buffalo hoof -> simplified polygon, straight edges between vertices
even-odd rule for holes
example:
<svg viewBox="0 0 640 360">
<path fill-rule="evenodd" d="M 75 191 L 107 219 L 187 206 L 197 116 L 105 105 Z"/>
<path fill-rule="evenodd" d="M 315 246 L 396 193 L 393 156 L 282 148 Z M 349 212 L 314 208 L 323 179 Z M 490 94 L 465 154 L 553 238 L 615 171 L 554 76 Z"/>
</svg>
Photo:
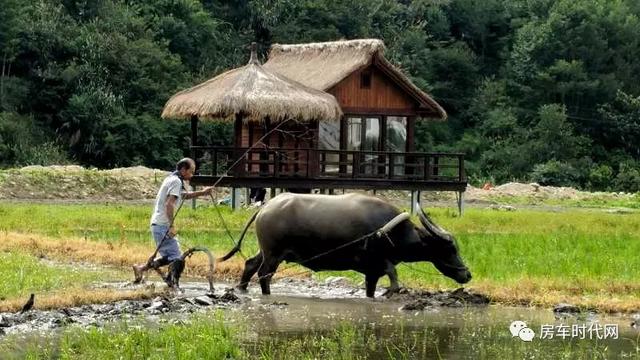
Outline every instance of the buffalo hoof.
<svg viewBox="0 0 640 360">
<path fill-rule="evenodd" d="M 246 294 L 248 291 L 246 286 L 239 285 L 235 287 L 236 290 L 241 293 Z"/>
<path fill-rule="evenodd" d="M 387 298 L 390 298 L 395 294 L 399 293 L 401 289 L 400 287 L 391 287 L 389 288 L 381 295 Z"/>
</svg>

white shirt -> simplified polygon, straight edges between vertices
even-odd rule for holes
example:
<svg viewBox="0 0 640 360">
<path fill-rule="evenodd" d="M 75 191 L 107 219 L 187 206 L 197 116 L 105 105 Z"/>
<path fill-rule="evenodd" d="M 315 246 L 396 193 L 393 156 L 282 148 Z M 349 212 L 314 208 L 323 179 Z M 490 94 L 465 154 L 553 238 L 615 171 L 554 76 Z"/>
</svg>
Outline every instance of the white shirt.
<svg viewBox="0 0 640 360">
<path fill-rule="evenodd" d="M 172 174 L 165 178 L 158 192 L 155 203 L 155 207 L 151 219 L 150 223 L 158 225 L 170 225 L 170 221 L 167 216 L 165 206 L 169 196 L 177 196 L 176 208 L 180 206 L 183 200 L 183 195 L 184 191 L 181 180 L 176 174 Z"/>
</svg>

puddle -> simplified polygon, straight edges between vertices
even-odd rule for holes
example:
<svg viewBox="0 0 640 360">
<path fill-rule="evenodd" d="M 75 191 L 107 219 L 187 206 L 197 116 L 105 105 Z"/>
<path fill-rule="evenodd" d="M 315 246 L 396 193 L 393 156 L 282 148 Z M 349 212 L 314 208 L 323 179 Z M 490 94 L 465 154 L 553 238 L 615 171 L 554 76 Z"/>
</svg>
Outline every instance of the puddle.
<svg viewBox="0 0 640 360">
<path fill-rule="evenodd" d="M 411 357 L 428 358 L 475 358 L 489 347 L 508 348 L 516 346 L 531 346 L 542 351 L 563 351 L 572 346 L 601 346 L 606 354 L 638 354 L 640 332 L 630 324 L 635 320 L 630 316 L 613 316 L 592 313 L 572 314 L 558 314 L 549 309 L 522 308 L 487 305 L 486 298 L 460 289 L 450 292 L 406 291 L 389 299 L 382 297 L 384 289 L 379 288 L 374 299 L 365 298 L 364 289 L 355 288 L 338 278 L 331 278 L 322 283 L 301 279 L 281 279 L 272 283 L 272 296 L 262 296 L 257 285 L 252 283 L 247 294 L 232 292 L 229 284 L 216 283 L 214 294 L 209 294 L 208 283 L 182 280 L 182 293 L 148 300 L 120 301 L 112 304 L 90 305 L 51 311 L 32 311 L 25 314 L 0 314 L 0 334 L 23 334 L 11 340 L 17 342 L 52 334 L 68 325 L 99 326 L 121 319 L 143 319 L 150 322 L 181 322 L 193 313 L 223 308 L 229 322 L 243 324 L 248 327 L 242 339 L 250 344 L 270 343 L 276 348 L 287 348 L 289 342 L 310 336 L 330 335 L 343 325 L 348 324 L 364 332 L 359 335 L 381 346 L 363 345 L 355 354 L 367 358 L 389 358 L 390 346 L 411 348 Z M 509 327 L 514 320 L 521 320 L 536 334 L 530 343 L 510 333 Z M 597 339 L 597 333 L 589 333 L 587 329 L 605 325 L 617 327 L 617 338 Z M 107 282 L 95 286 L 103 288 L 131 289 L 133 285 L 122 282 Z M 552 338 L 542 338 L 543 333 L 550 335 L 550 329 L 554 329 Z M 560 329 L 566 329 L 568 335 L 561 339 Z"/>
</svg>

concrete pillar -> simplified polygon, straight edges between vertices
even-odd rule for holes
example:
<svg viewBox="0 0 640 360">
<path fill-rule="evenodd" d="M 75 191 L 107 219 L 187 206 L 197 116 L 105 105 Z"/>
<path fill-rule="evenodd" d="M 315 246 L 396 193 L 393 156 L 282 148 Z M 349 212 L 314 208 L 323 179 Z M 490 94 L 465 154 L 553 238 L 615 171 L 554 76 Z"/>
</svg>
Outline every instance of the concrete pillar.
<svg viewBox="0 0 640 360">
<path fill-rule="evenodd" d="M 231 204 L 232 210 L 235 210 L 240 208 L 241 204 L 241 189 L 236 188 L 232 188 L 231 191 Z"/>
<path fill-rule="evenodd" d="M 410 207 L 411 211 L 410 210 L 412 216 L 413 215 L 418 211 L 419 211 L 420 203 L 420 192 L 418 191 L 412 190 L 411 193 L 410 201 L 411 201 Z"/>
</svg>

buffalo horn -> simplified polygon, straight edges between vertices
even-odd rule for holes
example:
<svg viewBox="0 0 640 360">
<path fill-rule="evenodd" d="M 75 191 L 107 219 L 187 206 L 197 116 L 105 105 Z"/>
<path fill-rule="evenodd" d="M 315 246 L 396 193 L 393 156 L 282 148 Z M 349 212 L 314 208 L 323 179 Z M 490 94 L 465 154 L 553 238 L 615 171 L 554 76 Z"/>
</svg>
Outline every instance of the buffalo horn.
<svg viewBox="0 0 640 360">
<path fill-rule="evenodd" d="M 433 223 L 428 216 L 420 206 L 417 207 L 420 208 L 420 212 L 418 214 L 420 220 L 425 229 L 429 232 L 439 237 L 448 239 L 451 235 L 450 233 Z"/>
</svg>

